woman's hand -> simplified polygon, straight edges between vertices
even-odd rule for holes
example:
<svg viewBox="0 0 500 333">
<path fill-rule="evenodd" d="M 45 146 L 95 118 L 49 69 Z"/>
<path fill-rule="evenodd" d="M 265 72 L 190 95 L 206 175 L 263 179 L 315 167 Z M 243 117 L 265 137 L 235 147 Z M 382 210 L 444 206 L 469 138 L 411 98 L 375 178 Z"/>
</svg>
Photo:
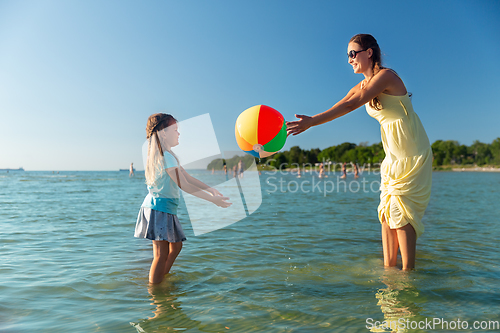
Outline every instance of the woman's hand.
<svg viewBox="0 0 500 333">
<path fill-rule="evenodd" d="M 313 126 L 313 121 L 312 117 L 304 115 L 297 115 L 296 113 L 295 117 L 300 119 L 296 121 L 286 122 L 287 128 L 287 136 L 292 135 L 296 135 L 301 133 Z"/>
</svg>

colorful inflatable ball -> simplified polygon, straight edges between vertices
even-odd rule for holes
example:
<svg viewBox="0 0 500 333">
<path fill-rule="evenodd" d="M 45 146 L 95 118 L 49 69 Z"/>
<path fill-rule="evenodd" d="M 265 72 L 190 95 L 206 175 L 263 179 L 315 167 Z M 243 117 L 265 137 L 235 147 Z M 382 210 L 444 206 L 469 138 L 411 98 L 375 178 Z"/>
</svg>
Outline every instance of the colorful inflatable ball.
<svg viewBox="0 0 500 333">
<path fill-rule="evenodd" d="M 247 109 L 240 114 L 236 120 L 235 131 L 236 140 L 240 149 L 258 158 L 268 157 L 279 151 L 284 146 L 287 136 L 286 127 L 286 123 L 283 116 L 276 110 L 266 105 L 257 105 Z"/>
</svg>

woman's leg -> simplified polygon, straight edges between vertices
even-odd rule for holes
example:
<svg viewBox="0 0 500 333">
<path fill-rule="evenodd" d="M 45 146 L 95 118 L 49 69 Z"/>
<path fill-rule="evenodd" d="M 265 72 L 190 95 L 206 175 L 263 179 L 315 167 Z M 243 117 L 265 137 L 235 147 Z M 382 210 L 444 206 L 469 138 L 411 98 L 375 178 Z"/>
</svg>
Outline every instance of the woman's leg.
<svg viewBox="0 0 500 333">
<path fill-rule="evenodd" d="M 397 265 L 397 255 L 399 244 L 398 239 L 398 235 L 396 230 L 390 228 L 385 219 L 385 214 L 382 217 L 382 239 L 384 259 L 384 266 L 389 267 L 393 267 Z"/>
<path fill-rule="evenodd" d="M 402 270 L 410 270 L 415 267 L 416 245 L 416 233 L 412 225 L 408 223 L 408 224 L 401 228 L 396 229 L 397 233 L 397 237 L 399 244 L 401 253 L 402 261 Z"/>
<path fill-rule="evenodd" d="M 182 248 L 183 243 L 181 242 L 176 242 L 174 243 L 169 243 L 169 251 L 167 260 L 165 266 L 164 271 L 164 275 L 168 274 L 173 264 L 176 259 Z"/>
<path fill-rule="evenodd" d="M 163 279 L 166 265 L 169 255 L 169 241 L 153 241 L 153 259 L 150 270 L 149 277 L 149 282 L 153 284 L 160 283 Z"/>
</svg>

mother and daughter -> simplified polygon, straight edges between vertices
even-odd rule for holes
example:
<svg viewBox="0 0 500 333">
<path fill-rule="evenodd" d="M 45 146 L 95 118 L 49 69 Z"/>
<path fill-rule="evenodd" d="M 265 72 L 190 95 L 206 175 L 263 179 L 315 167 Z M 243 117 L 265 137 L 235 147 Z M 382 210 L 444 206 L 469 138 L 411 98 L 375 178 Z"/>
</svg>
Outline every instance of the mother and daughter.
<svg viewBox="0 0 500 333">
<path fill-rule="evenodd" d="M 427 135 L 419 118 L 413 109 L 410 97 L 402 80 L 394 71 L 382 66 L 380 48 L 375 38 L 367 34 L 358 34 L 351 38 L 347 48 L 348 61 L 356 74 L 363 74 L 364 79 L 351 89 L 346 96 L 326 111 L 313 116 L 295 115 L 300 120 L 287 122 L 288 135 L 297 135 L 314 126 L 326 123 L 345 115 L 364 105 L 369 115 L 378 120 L 381 126 L 381 138 L 386 156 L 381 165 L 381 185 L 380 203 L 378 207 L 378 218 L 381 224 L 384 266 L 389 267 L 396 266 L 398 250 L 401 254 L 403 270 L 413 269 L 415 265 L 416 247 L 416 240 L 424 231 L 422 219 L 430 198 L 432 179 L 432 151 Z M 150 283 L 159 283 L 168 272 L 182 247 L 182 241 L 186 240 L 177 216 L 177 209 L 179 198 L 179 188 L 224 208 L 229 206 L 228 198 L 209 186 L 192 177 L 181 167 L 171 148 L 178 145 L 177 121 L 170 115 L 159 113 L 149 117 L 146 130 L 149 143 L 147 163 L 145 173 L 149 193 L 146 197 L 139 212 L 135 233 L 136 237 L 152 239 L 153 243 L 153 259 L 149 276 Z"/>
</svg>

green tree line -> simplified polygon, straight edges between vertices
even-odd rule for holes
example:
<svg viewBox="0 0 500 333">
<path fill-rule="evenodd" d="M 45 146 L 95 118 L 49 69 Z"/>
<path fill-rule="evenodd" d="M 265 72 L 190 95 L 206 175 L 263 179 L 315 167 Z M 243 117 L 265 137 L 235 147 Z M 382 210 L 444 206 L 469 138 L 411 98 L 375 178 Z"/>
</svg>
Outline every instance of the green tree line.
<svg viewBox="0 0 500 333">
<path fill-rule="evenodd" d="M 500 138 L 497 138 L 490 144 L 480 142 L 476 140 L 471 146 L 461 145 L 456 141 L 448 140 L 449 141 L 437 140 L 432 145 L 433 155 L 434 157 L 433 166 L 450 165 L 476 165 L 480 166 L 485 165 L 500 165 Z"/>
<path fill-rule="evenodd" d="M 287 151 L 279 152 L 267 158 L 255 159 L 257 164 L 265 164 L 276 168 L 309 165 L 313 166 L 317 163 L 323 162 L 342 163 L 348 163 L 352 162 L 361 165 L 365 165 L 369 164 L 374 165 L 380 164 L 385 157 L 382 142 L 370 145 L 364 143 L 358 144 L 346 142 L 339 145 L 329 147 L 323 150 L 316 148 L 308 150 L 304 150 L 297 146 L 292 147 Z M 462 166 L 471 165 L 493 165 L 500 166 L 500 136 L 490 144 L 480 142 L 476 140 L 471 146 L 461 145 L 456 141 L 450 140 L 445 141 L 441 140 L 437 140 L 431 145 L 433 153 L 433 167 L 439 167 L 445 165 L 458 165 Z M 254 157 L 247 155 L 243 157 L 236 156 L 226 161 L 229 170 L 242 159 L 246 168 L 250 165 Z M 222 169 L 223 163 L 222 159 L 211 161 L 207 169 L 214 169 L 218 170 Z"/>
<path fill-rule="evenodd" d="M 361 165 L 366 164 L 372 164 L 381 163 L 385 156 L 382 143 L 374 144 L 370 146 L 363 144 L 357 145 L 353 143 L 346 142 L 336 146 L 332 146 L 322 150 L 317 148 L 309 150 L 304 150 L 297 146 L 291 147 L 289 151 L 280 152 L 270 157 L 261 160 L 260 162 L 277 168 L 282 167 L 302 165 L 310 165 L 314 166 L 316 163 L 327 162 L 337 163 L 350 162 L 357 163 Z"/>
<path fill-rule="evenodd" d="M 221 170 L 223 169 L 223 165 L 226 164 L 227 170 L 230 171 L 232 170 L 234 166 L 238 167 L 237 166 L 240 160 L 242 160 L 245 169 L 247 169 L 252 163 L 255 159 L 254 157 L 248 154 L 247 154 L 243 156 L 238 156 L 236 155 L 231 158 L 227 159 L 216 159 L 210 162 L 207 167 L 207 170 Z"/>
</svg>

